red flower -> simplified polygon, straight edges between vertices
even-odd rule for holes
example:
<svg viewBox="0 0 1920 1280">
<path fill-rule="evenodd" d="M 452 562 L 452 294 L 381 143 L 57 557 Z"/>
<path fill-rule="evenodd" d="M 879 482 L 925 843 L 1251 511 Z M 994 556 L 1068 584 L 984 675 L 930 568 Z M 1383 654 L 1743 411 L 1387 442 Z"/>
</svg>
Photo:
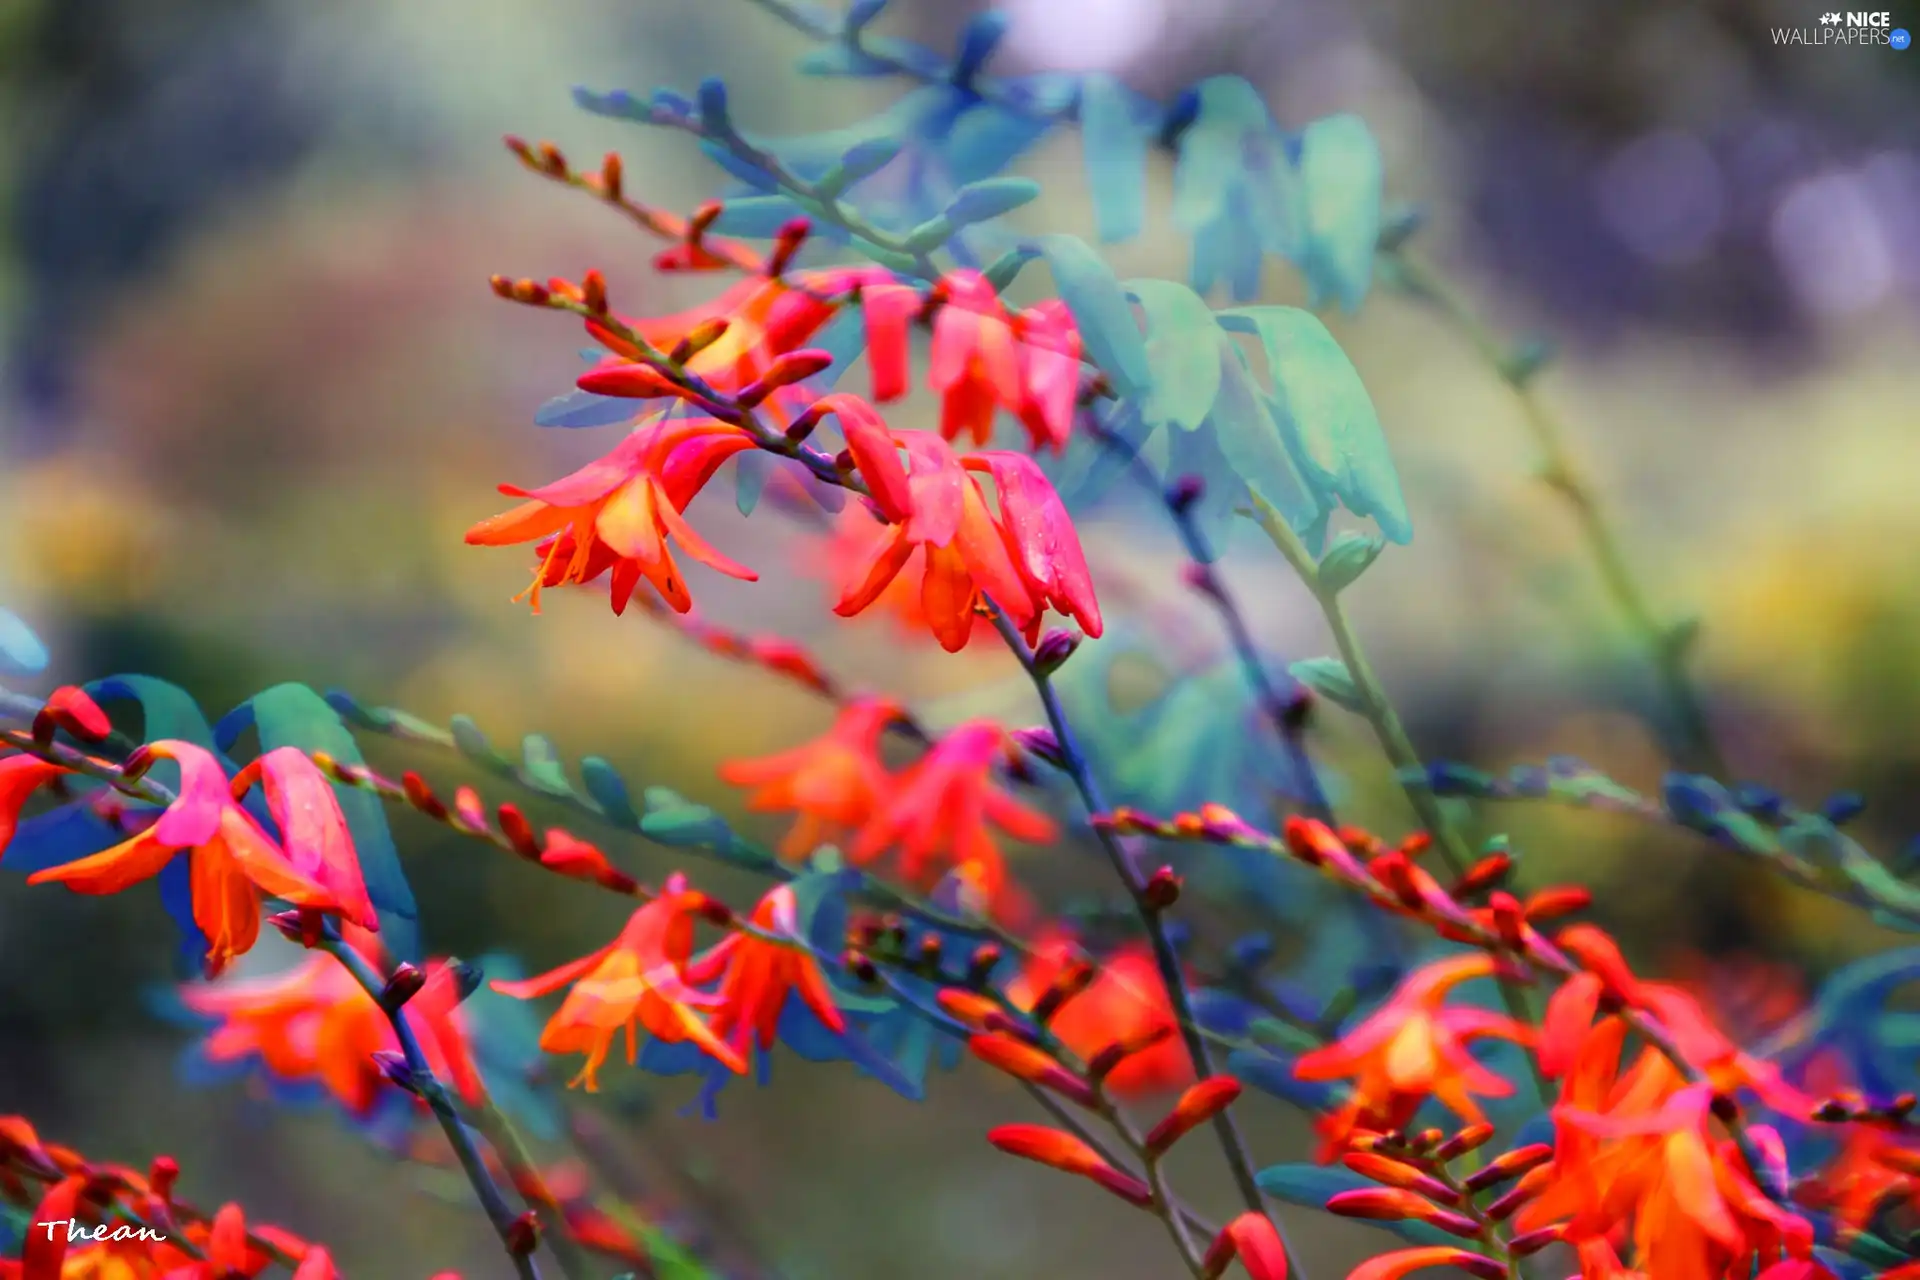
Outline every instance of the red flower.
<svg viewBox="0 0 1920 1280">
<path fill-rule="evenodd" d="M 924 884 L 946 867 L 974 870 L 989 901 L 998 900 L 1005 885 L 1004 865 L 989 826 L 1027 843 L 1045 843 L 1055 838 L 1056 828 L 1048 817 L 1021 804 L 997 784 L 993 770 L 1016 759 L 1016 749 L 1008 732 L 993 721 L 969 721 L 946 734 L 899 777 L 894 790 L 860 832 L 848 854 L 855 863 L 871 862 L 889 849 L 899 850 L 901 877 L 912 884 Z"/>
<path fill-rule="evenodd" d="M 283 747 L 268 752 L 243 768 L 232 781 L 233 797 L 240 800 L 257 780 L 263 786 L 270 812 L 281 834 L 282 846 L 291 865 L 325 888 L 341 906 L 341 918 L 369 931 L 378 931 L 378 917 L 368 897 L 350 832 L 331 783 L 307 754 L 295 747 Z"/>
<path fill-rule="evenodd" d="M 991 438 L 995 413 L 1000 406 L 1018 414 L 1023 401 L 1020 353 L 1010 319 L 990 281 L 982 273 L 968 269 L 949 272 L 938 285 L 944 300 L 934 318 L 929 374 L 930 387 L 943 396 L 939 435 L 949 441 L 968 434 L 976 445 L 985 446 Z"/>
<path fill-rule="evenodd" d="M 1469 1125 L 1485 1121 L 1474 1095 L 1500 1097 L 1512 1093 L 1512 1085 L 1476 1062 L 1467 1046 L 1476 1039 L 1494 1037 L 1525 1043 L 1530 1030 L 1508 1017 L 1473 1007 L 1448 1006 L 1445 999 L 1462 983 L 1494 974 L 1495 962 L 1483 953 L 1436 961 L 1406 978 L 1383 1006 L 1334 1043 L 1300 1056 L 1294 1064 L 1294 1075 L 1305 1082 L 1353 1078 L 1353 1090 L 1347 1102 L 1317 1124 L 1325 1142 L 1319 1157 L 1325 1162 L 1341 1152 L 1355 1131 L 1381 1132 L 1404 1129 L 1427 1098 L 1436 1097 Z"/>
<path fill-rule="evenodd" d="M 639 427 L 606 456 L 547 486 L 532 491 L 503 484 L 501 493 L 529 498 L 529 502 L 472 526 L 465 536 L 470 545 L 501 546 L 543 540 L 544 559 L 527 594 L 536 612 L 542 587 L 586 582 L 611 570 L 613 610 L 621 613 L 643 576 L 676 612 L 686 613 L 692 602 L 669 547 L 670 538 L 695 559 L 724 574 L 750 582 L 758 575 L 721 554 L 690 527 L 681 514 L 726 459 L 755 446 L 744 430 L 708 419 L 661 419 Z"/>
<path fill-rule="evenodd" d="M 210 943 L 205 962 L 207 976 L 217 976 L 236 957 L 251 949 L 258 937 L 263 896 L 283 899 L 299 907 L 339 914 L 343 906 L 326 887 L 298 868 L 230 794 L 225 770 L 212 754 L 190 743 L 164 740 L 143 748 L 149 755 L 176 761 L 181 771 L 180 793 L 154 825 L 106 851 L 31 874 L 28 884 L 61 883 L 76 892 L 98 895 L 114 893 L 158 874 L 180 851 L 189 850 L 193 918 Z"/>
<path fill-rule="evenodd" d="M 213 1063 L 256 1063 L 278 1081 L 319 1083 L 351 1113 L 364 1118 L 394 1089 L 372 1056 L 380 1051 L 399 1052 L 399 1042 L 379 1005 L 337 960 L 316 953 L 289 970 L 268 977 L 184 986 L 179 994 L 188 1009 L 215 1022 L 199 1049 Z M 478 1103 L 482 1090 L 459 1012 L 457 982 L 444 961 L 430 965 L 425 986 L 406 1004 L 403 1014 L 436 1076 L 452 1085 L 469 1103 Z M 377 942 L 348 927 L 349 943 L 373 958 L 379 954 Z"/>
<path fill-rule="evenodd" d="M 724 762 L 719 774 L 729 785 L 755 788 L 745 803 L 754 812 L 792 811 L 797 818 L 778 848 L 782 857 L 801 859 L 822 843 L 838 842 L 869 821 L 890 781 L 877 751 L 887 727 L 903 714 L 900 706 L 889 699 L 869 697 L 848 702 L 826 734 L 798 747 L 768 757 Z"/>
<path fill-rule="evenodd" d="M 780 885 L 761 897 L 750 919 L 754 927 L 780 937 L 796 939 L 796 945 L 783 945 L 752 934 L 734 932 L 696 960 L 687 969 L 688 981 L 699 986 L 720 979 L 719 1003 L 710 1023 L 711 1030 L 743 1059 L 753 1044 L 766 1051 L 775 1043 L 780 1015 L 789 995 L 794 993 L 829 1030 L 837 1034 L 845 1031 L 845 1020 L 833 1000 L 825 977 L 812 955 L 798 945 L 795 894 L 790 885 Z"/>
<path fill-rule="evenodd" d="M 588 1091 L 597 1091 L 597 1073 L 616 1033 L 625 1030 L 628 1063 L 635 1061 L 639 1028 L 670 1044 L 689 1040 L 736 1072 L 745 1073 L 745 1060 L 715 1035 L 698 1011 L 720 1004 L 720 997 L 706 995 L 688 984 L 686 970 L 693 950 L 695 917 L 709 907 L 707 896 L 687 888 L 684 876 L 670 877 L 660 897 L 635 911 L 618 938 L 592 954 L 524 982 L 493 982 L 493 989 L 517 998 L 535 998 L 571 985 L 571 990 L 544 1030 L 539 1045 L 548 1053 L 583 1053 L 587 1060 L 569 1085 L 584 1084 Z"/>
<path fill-rule="evenodd" d="M 835 601 L 845 598 L 861 586 L 897 535 L 897 526 L 880 522 L 863 504 L 849 503 L 834 519 L 829 535 L 808 541 L 803 548 L 804 566 L 821 572 Z M 898 573 L 885 584 L 862 612 L 887 614 L 896 624 L 901 636 L 923 642 L 934 637 L 922 600 L 925 571 L 925 558 L 916 547 Z M 969 615 L 967 639 L 962 648 L 978 634 L 993 632 L 990 620 L 976 613 Z"/>
<path fill-rule="evenodd" d="M 653 319 L 623 319 L 625 325 L 663 353 L 717 320 L 726 322 L 725 332 L 715 341 L 687 359 L 685 368 L 723 394 L 734 394 L 762 375 L 777 357 L 803 348 L 840 309 L 825 295 L 845 273 L 808 273 L 798 280 L 799 289 L 780 279 L 755 278 L 741 281 L 713 299 L 689 310 Z M 615 355 L 629 361 L 640 361 L 640 350 L 597 319 L 586 319 L 588 333 Z M 618 366 L 610 361 L 602 369 Z"/>
<path fill-rule="evenodd" d="M 1022 395 L 1017 411 L 1029 434 L 1033 451 L 1050 448 L 1057 453 L 1064 449 L 1072 430 L 1079 394 L 1082 342 L 1067 305 L 1058 299 L 1044 301 L 1020 313 L 1014 325 L 1020 341 Z"/>
<path fill-rule="evenodd" d="M 1102 635 L 1103 621 L 1079 538 L 1063 502 L 1033 459 L 1011 452 L 997 451 L 970 455 L 962 464 L 969 471 L 986 471 L 994 480 L 999 506 L 999 524 L 1016 566 L 1035 604 L 1073 618 L 1089 638 Z M 1037 632 L 1040 607 L 1036 607 L 1033 629 Z"/>
<path fill-rule="evenodd" d="M 918 550 L 925 555 L 919 603 L 931 629 L 945 650 L 957 653 L 970 639 L 981 594 L 989 595 L 1023 629 L 1033 624 L 1037 610 L 982 492 L 942 439 L 913 431 L 894 436 L 909 452 L 911 514 L 890 527 L 889 536 L 876 542 L 870 558 L 848 578 L 849 585 L 834 609 L 843 618 L 858 615 L 878 600 Z"/>
<path fill-rule="evenodd" d="M 16 831 L 24 806 L 36 790 L 69 773 L 67 769 L 26 754 L 15 754 L 0 760 L 0 857 L 4 854 Z"/>
</svg>

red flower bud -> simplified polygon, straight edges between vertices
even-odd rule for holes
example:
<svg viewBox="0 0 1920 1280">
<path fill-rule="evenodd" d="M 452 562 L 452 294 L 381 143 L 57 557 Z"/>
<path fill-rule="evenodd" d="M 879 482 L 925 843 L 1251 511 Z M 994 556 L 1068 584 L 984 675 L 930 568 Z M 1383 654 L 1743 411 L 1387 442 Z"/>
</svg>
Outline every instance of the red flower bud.
<svg viewBox="0 0 1920 1280">
<path fill-rule="evenodd" d="M 1217 1280 L 1236 1257 L 1252 1280 L 1287 1280 L 1289 1268 L 1284 1241 L 1272 1221 L 1261 1213 L 1247 1212 L 1228 1223 L 1218 1234 L 1209 1247 L 1203 1261 L 1203 1273 L 1207 1280 Z"/>
<path fill-rule="evenodd" d="M 1050 1089 L 1084 1106 L 1092 1107 L 1095 1101 L 1093 1092 L 1085 1083 L 1036 1046 L 1001 1033 L 984 1033 L 969 1037 L 969 1049 L 981 1061 L 1018 1079 Z"/>
<path fill-rule="evenodd" d="M 99 742 L 111 734 L 111 725 L 105 714 L 84 690 L 74 686 L 62 686 L 51 693 L 33 721 L 32 734 L 35 742 L 44 747 L 52 743 L 56 730 L 63 730 L 76 739 L 86 742 Z"/>
<path fill-rule="evenodd" d="M 1145 1182 L 1108 1164 L 1091 1146 L 1071 1134 L 1038 1125 L 1006 1125 L 990 1130 L 988 1140 L 1003 1152 L 1093 1180 L 1114 1194 L 1140 1207 L 1152 1204 L 1152 1192 Z"/>
<path fill-rule="evenodd" d="M 1243 1088 L 1238 1080 L 1230 1076 L 1215 1076 L 1200 1081 L 1185 1090 L 1169 1113 L 1149 1131 L 1145 1138 L 1146 1151 L 1156 1156 L 1164 1153 L 1188 1132 L 1218 1115 L 1240 1096 Z"/>
</svg>

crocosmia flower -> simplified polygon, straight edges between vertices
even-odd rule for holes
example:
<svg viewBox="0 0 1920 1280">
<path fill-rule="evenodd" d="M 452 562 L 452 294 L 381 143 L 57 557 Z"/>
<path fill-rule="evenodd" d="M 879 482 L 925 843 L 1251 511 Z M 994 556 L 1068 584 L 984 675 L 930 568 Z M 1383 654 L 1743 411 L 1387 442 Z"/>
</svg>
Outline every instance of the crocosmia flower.
<svg viewBox="0 0 1920 1280">
<path fill-rule="evenodd" d="M 373 1055 L 382 1051 L 398 1053 L 400 1046 L 385 1013 L 344 966 L 329 955 L 313 954 L 287 971 L 265 977 L 192 984 L 179 991 L 185 1009 L 211 1024 L 195 1053 L 207 1065 L 258 1070 L 273 1084 L 296 1087 L 318 1084 L 356 1119 L 370 1119 L 380 1104 L 405 1095 L 385 1077 Z M 480 1078 L 469 1049 L 455 976 L 443 961 L 428 965 L 425 986 L 405 1004 L 403 1014 L 436 1076 L 453 1087 L 470 1104 L 481 1100 Z M 371 958 L 381 955 L 377 941 L 347 925 L 347 942 Z"/>
<path fill-rule="evenodd" d="M 1688 1083 L 1658 1048 L 1646 1047 L 1625 1076 L 1616 1076 L 1626 1026 L 1619 1018 L 1608 1017 L 1591 1032 L 1568 1075 L 1554 1113 L 1556 1134 L 1552 1171 L 1536 1197 L 1518 1211 L 1515 1228 L 1526 1232 L 1561 1222 L 1563 1238 L 1573 1244 L 1615 1240 L 1630 1221 L 1635 1267 L 1662 1280 L 1719 1280 L 1781 1257 L 1809 1259 L 1814 1236 L 1809 1223 L 1775 1204 L 1760 1189 L 1734 1142 L 1719 1126 L 1713 1086 Z"/>
<path fill-rule="evenodd" d="M 690 889 L 678 874 L 668 880 L 660 897 L 635 911 L 618 937 L 600 950 L 537 977 L 519 982 L 493 982 L 493 989 L 517 998 L 536 998 L 570 986 L 568 994 L 543 1031 L 540 1048 L 554 1054 L 582 1053 L 587 1060 L 570 1084 L 598 1090 L 597 1074 L 616 1034 L 624 1030 L 629 1064 L 636 1058 L 640 1029 L 669 1044 L 689 1040 L 736 1073 L 746 1072 L 745 1059 L 712 1032 L 701 1012 L 719 1005 L 721 997 L 705 994 L 689 984 L 685 973 L 693 951 L 696 918 L 710 903 L 706 896 Z"/>
<path fill-rule="evenodd" d="M 669 538 L 696 560 L 724 574 L 747 581 L 757 580 L 757 574 L 720 553 L 691 528 L 681 514 L 725 460 L 755 446 L 744 430 L 708 419 L 659 419 L 641 426 L 606 456 L 547 486 L 530 490 L 502 485 L 503 494 L 528 498 L 528 502 L 473 526 L 466 534 L 468 544 L 495 546 L 544 541 L 544 558 L 527 595 L 537 611 L 542 587 L 586 582 L 610 570 L 614 611 L 622 612 L 643 577 L 677 613 L 689 612 L 692 602 L 669 546 Z"/>
<path fill-rule="evenodd" d="M 177 762 L 181 775 L 180 793 L 153 825 L 111 849 L 29 875 L 28 884 L 61 883 L 76 892 L 98 895 L 114 893 L 155 876 L 180 853 L 189 852 L 193 918 L 209 942 L 204 966 L 209 977 L 219 975 L 235 957 L 249 951 L 258 938 L 263 897 L 279 898 L 299 907 L 338 914 L 344 909 L 332 892 L 296 865 L 232 796 L 225 771 L 212 753 L 190 743 L 163 739 L 144 748 L 148 755 Z"/>
<path fill-rule="evenodd" d="M 369 931 L 378 930 L 379 921 L 364 884 L 350 831 L 331 783 L 307 753 L 291 746 L 271 750 L 246 766 L 233 780 L 232 789 L 238 799 L 257 781 L 262 787 L 289 863 L 324 887 L 340 905 L 342 919 Z"/>
<path fill-rule="evenodd" d="M 985 472 L 993 478 L 999 506 L 999 524 L 1015 564 L 1034 602 L 1074 619 L 1089 638 L 1102 635 L 1103 622 L 1083 550 L 1067 510 L 1043 472 L 1032 459 L 1017 453 L 995 451 L 970 455 L 962 464 L 970 471 Z"/>
<path fill-rule="evenodd" d="M 1356 1131 L 1382 1132 L 1405 1129 L 1428 1097 L 1436 1098 L 1469 1125 L 1485 1122 L 1474 1096 L 1505 1097 L 1513 1092 L 1511 1083 L 1477 1063 L 1468 1047 L 1473 1041 L 1492 1037 L 1526 1044 L 1531 1031 L 1507 1016 L 1474 1007 L 1447 1005 L 1446 1000 L 1458 985 L 1494 974 L 1495 961 L 1483 954 L 1440 960 L 1409 975 L 1382 1007 L 1332 1044 L 1303 1055 L 1294 1062 L 1294 1076 L 1307 1082 L 1352 1079 L 1352 1094 L 1342 1107 L 1319 1122 L 1323 1161 L 1339 1154 Z"/>
<path fill-rule="evenodd" d="M 1019 413 L 1023 399 L 1020 353 L 1011 321 L 991 282 L 978 271 L 960 270 L 943 277 L 938 290 L 945 298 L 935 316 L 929 374 L 930 387 L 942 396 L 940 435 L 950 441 L 967 434 L 980 447 L 990 442 L 997 408 Z"/>
<path fill-rule="evenodd" d="M 884 733 L 903 713 L 899 705 L 882 697 L 855 698 L 841 711 L 829 732 L 799 747 L 767 757 L 725 762 L 719 773 L 729 785 L 753 788 L 746 806 L 756 812 L 794 812 L 797 818 L 778 848 L 782 857 L 800 859 L 823 843 L 838 843 L 870 819 L 889 785 L 888 773 L 877 752 Z"/>
<path fill-rule="evenodd" d="M 923 757 L 900 775 L 888 797 L 856 838 L 848 853 L 853 862 L 870 862 L 889 850 L 898 850 L 901 878 L 918 886 L 929 883 L 948 867 L 973 869 L 989 901 L 998 901 L 1006 884 L 1004 863 L 991 829 L 995 828 L 1024 843 L 1045 843 L 1055 839 L 1056 827 L 1049 817 L 1022 804 L 999 785 L 994 771 L 1016 760 L 1016 749 L 1009 733 L 995 722 L 980 720 L 964 724 L 943 735 Z"/>
<path fill-rule="evenodd" d="M 749 933 L 733 933 L 688 966 L 687 980 L 700 986 L 719 980 L 718 1002 L 709 1027 L 743 1060 L 754 1045 L 764 1051 L 773 1047 L 787 998 L 794 994 L 831 1033 L 840 1034 L 846 1031 L 846 1021 L 834 1001 L 824 973 L 797 935 L 797 907 L 793 888 L 782 884 L 761 897 L 749 921 L 762 932 L 795 940 L 790 946 Z"/>
<path fill-rule="evenodd" d="M 4 854 L 17 829 L 22 810 L 34 792 L 71 771 L 23 752 L 0 759 L 0 855 Z"/>
<path fill-rule="evenodd" d="M 837 304 L 828 300 L 831 290 L 845 287 L 845 282 L 824 278 L 787 283 L 783 280 L 744 279 L 714 299 L 688 311 L 653 319 L 623 319 L 624 324 L 658 350 L 667 351 L 697 330 L 716 321 L 726 321 L 726 330 L 717 340 L 688 358 L 686 368 L 722 394 L 735 394 L 763 374 L 776 358 L 802 348 L 837 314 Z M 639 361 L 642 352 L 599 320 L 586 319 L 588 333 L 621 360 Z"/>
<path fill-rule="evenodd" d="M 844 617 L 856 616 L 878 601 L 918 551 L 925 556 L 920 599 L 928 624 L 944 649 L 956 653 L 970 640 L 981 594 L 992 597 L 1022 629 L 1033 625 L 1036 606 L 1008 551 L 1005 538 L 979 486 L 968 476 L 946 441 L 925 432 L 899 432 L 894 437 L 908 451 L 911 514 L 889 527 L 889 535 L 876 543 L 868 561 L 849 577 L 850 585 L 834 608 Z"/>
</svg>

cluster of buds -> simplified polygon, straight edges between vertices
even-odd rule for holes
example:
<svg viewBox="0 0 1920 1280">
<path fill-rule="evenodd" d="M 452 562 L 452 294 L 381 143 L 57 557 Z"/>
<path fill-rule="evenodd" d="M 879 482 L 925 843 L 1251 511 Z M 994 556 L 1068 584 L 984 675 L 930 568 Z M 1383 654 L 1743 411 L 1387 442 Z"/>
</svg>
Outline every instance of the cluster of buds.
<svg viewBox="0 0 1920 1280">
<path fill-rule="evenodd" d="M 1905 1129 L 1920 1100 L 1913 1092 L 1903 1093 L 1883 1103 L 1872 1102 L 1856 1091 L 1846 1090 L 1821 1100 L 1812 1109 L 1809 1117 L 1813 1122 L 1827 1124 L 1864 1123 L 1886 1128 Z"/>
<path fill-rule="evenodd" d="M 635 879 L 613 866 L 603 850 L 556 826 L 538 834 L 519 807 L 509 802 L 499 803 L 490 819 L 486 806 L 471 786 L 458 787 L 451 802 L 442 799 L 418 772 L 406 771 L 397 783 L 362 765 L 341 761 L 322 751 L 311 754 L 319 768 L 335 781 L 405 803 L 418 812 L 462 834 L 482 839 L 555 873 L 594 884 L 623 896 L 642 897 L 648 893 Z"/>
<path fill-rule="evenodd" d="M 980 944 L 967 953 L 965 966 L 957 974 L 947 970 L 948 941 L 932 929 L 913 934 L 904 916 L 896 912 L 857 916 L 849 921 L 842 965 L 861 982 L 872 984 L 880 982 L 879 969 L 884 966 L 939 985 L 972 993 L 984 991 L 1004 954 L 998 945 L 990 942 Z"/>
<path fill-rule="evenodd" d="M 0 1116 L 0 1203 L 25 1211 L 34 1229 L 26 1233 L 21 1273 L 29 1277 L 113 1273 L 139 1266 L 183 1280 L 222 1280 L 230 1276 L 254 1276 L 275 1263 L 292 1269 L 296 1280 L 336 1280 L 338 1273 L 327 1250 L 273 1226 L 247 1223 L 241 1207 L 230 1203 L 209 1216 L 175 1194 L 180 1168 L 172 1157 L 157 1157 L 145 1172 L 107 1162 L 92 1162 L 71 1148 L 43 1141 L 24 1117 Z"/>
<path fill-rule="evenodd" d="M 1559 1226 L 1505 1238 L 1503 1224 L 1542 1190 L 1551 1174 L 1552 1146 L 1534 1143 L 1507 1152 L 1464 1174 L 1452 1166 L 1494 1138 L 1494 1126 L 1477 1123 L 1450 1135 L 1435 1128 L 1412 1134 L 1396 1132 L 1357 1134 L 1342 1159 L 1348 1169 L 1378 1185 L 1336 1193 L 1326 1202 L 1328 1211 L 1339 1216 L 1376 1221 L 1416 1221 L 1481 1246 L 1485 1253 L 1447 1246 L 1435 1246 L 1427 1266 L 1450 1266 L 1487 1280 L 1507 1280 L 1510 1263 L 1487 1255 L 1493 1253 L 1508 1259 L 1528 1256 L 1559 1240 Z"/>
</svg>

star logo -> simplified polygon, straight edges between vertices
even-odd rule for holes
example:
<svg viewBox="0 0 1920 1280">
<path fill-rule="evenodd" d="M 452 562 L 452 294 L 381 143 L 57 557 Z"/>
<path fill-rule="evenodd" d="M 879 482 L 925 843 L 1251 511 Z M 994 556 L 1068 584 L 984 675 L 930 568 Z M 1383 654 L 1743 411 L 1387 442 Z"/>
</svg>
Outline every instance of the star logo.
<svg viewBox="0 0 1920 1280">
<path fill-rule="evenodd" d="M 1822 14 L 1821 21 L 1823 25 L 1836 25 L 1840 23 L 1841 19 L 1841 15 L 1835 11 Z"/>
</svg>

